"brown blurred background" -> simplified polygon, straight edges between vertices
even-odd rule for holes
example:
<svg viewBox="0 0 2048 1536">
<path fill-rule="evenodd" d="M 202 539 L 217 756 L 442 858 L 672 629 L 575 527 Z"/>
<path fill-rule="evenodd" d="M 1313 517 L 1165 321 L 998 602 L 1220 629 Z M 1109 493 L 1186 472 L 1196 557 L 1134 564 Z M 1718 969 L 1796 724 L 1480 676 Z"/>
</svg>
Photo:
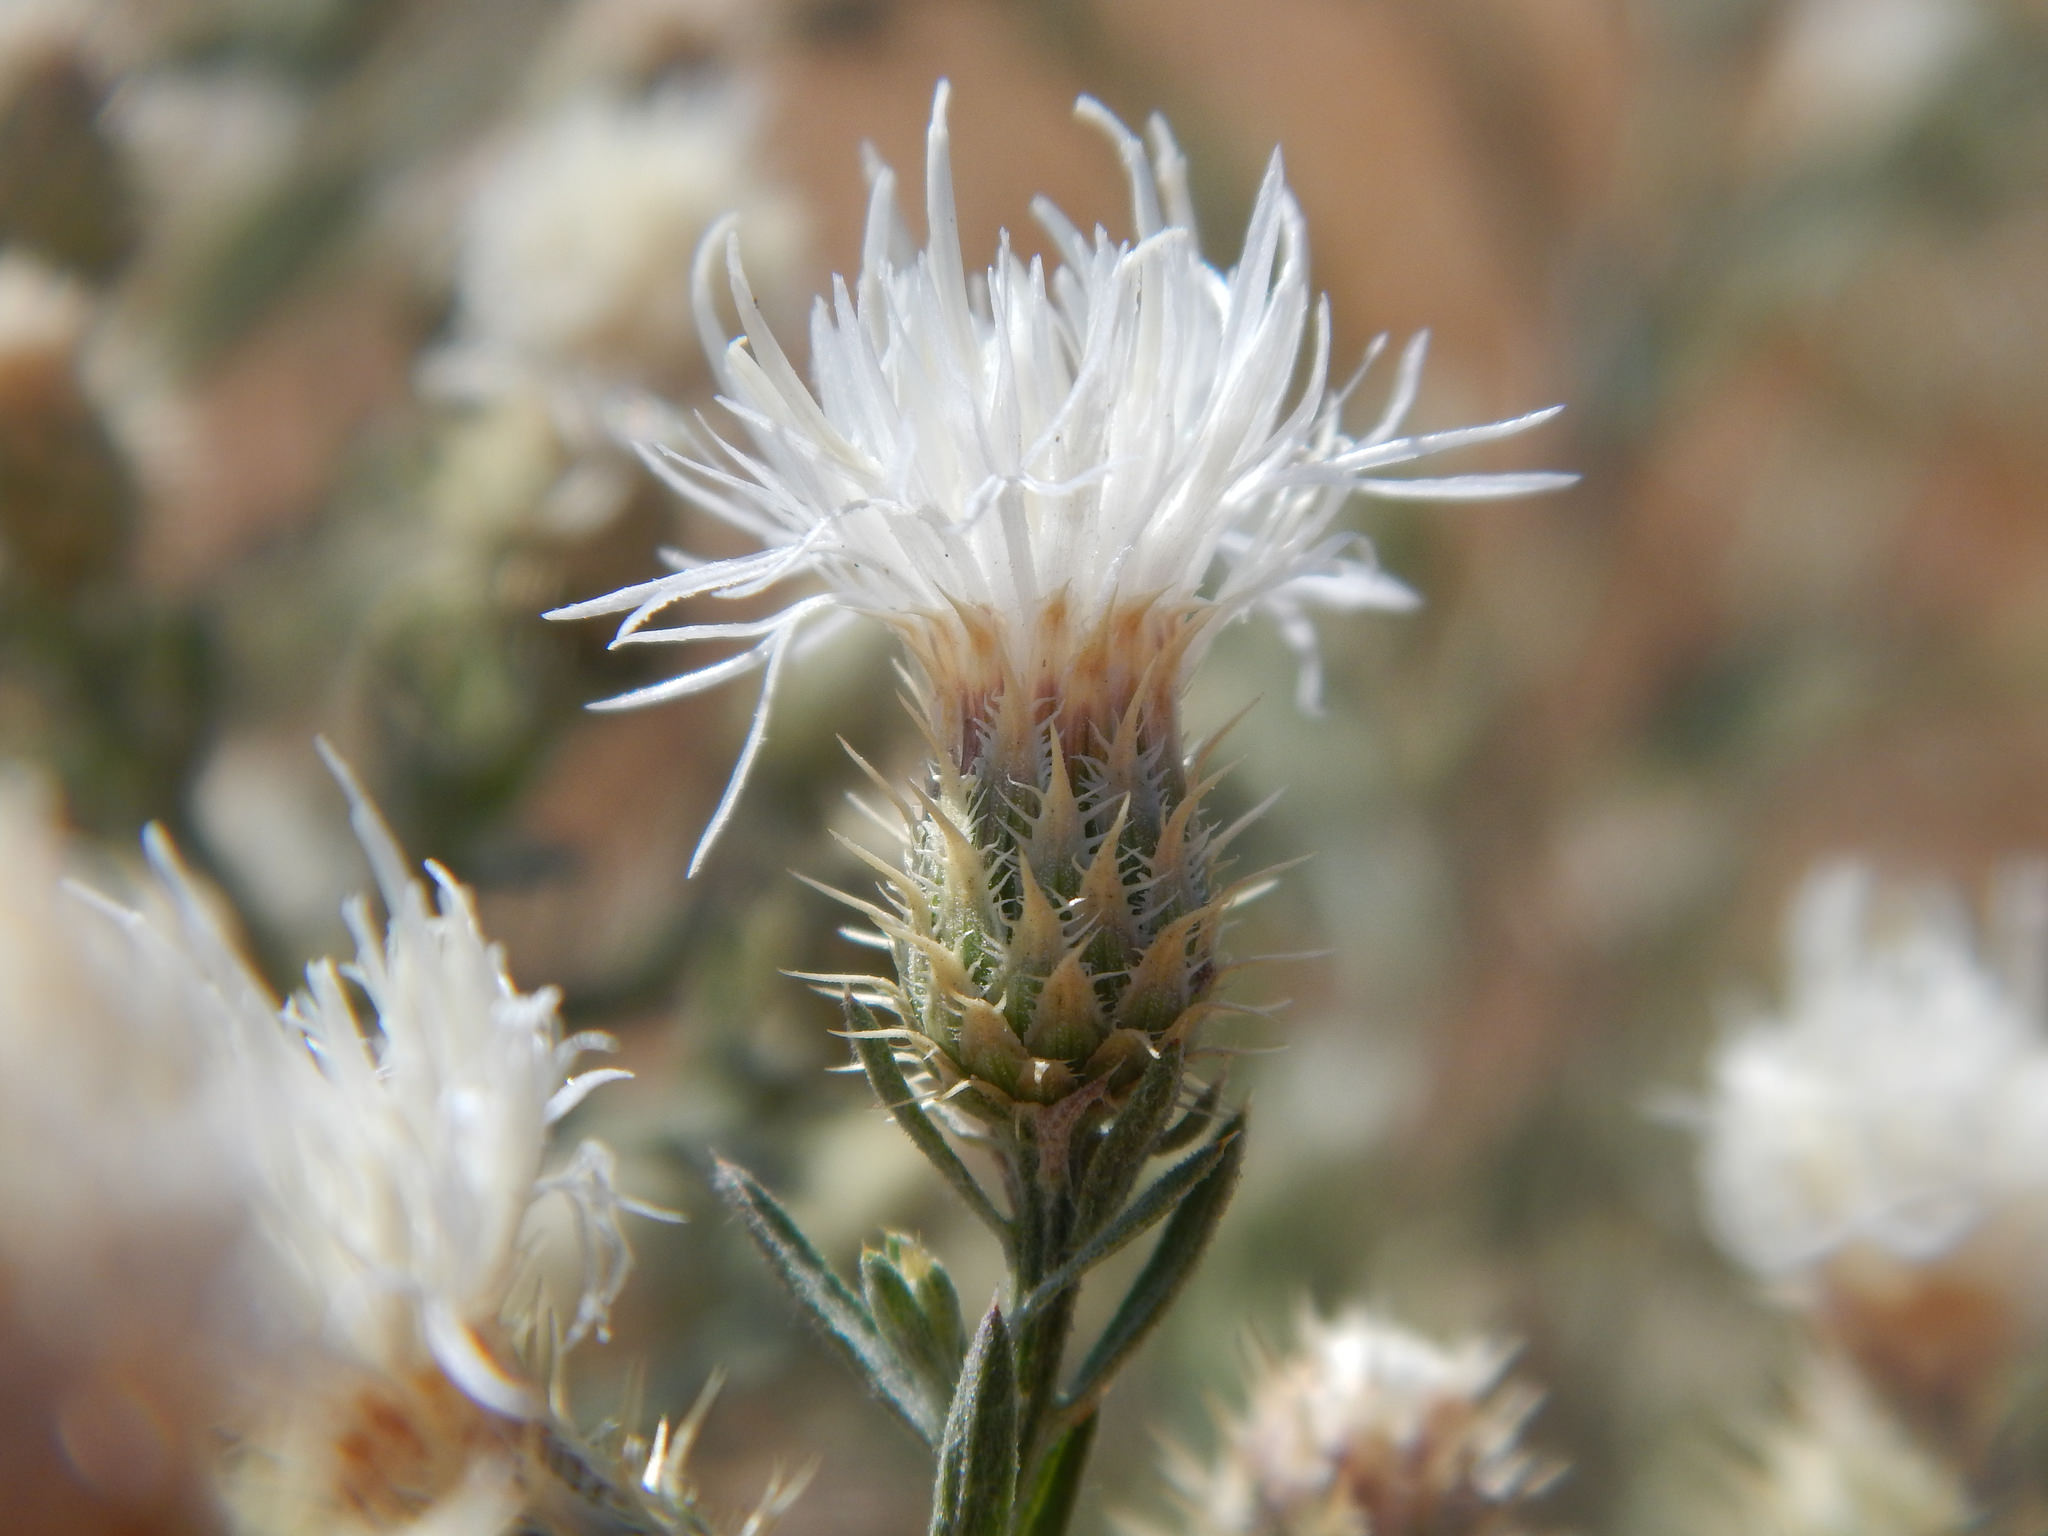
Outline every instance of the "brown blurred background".
<svg viewBox="0 0 2048 1536">
<path fill-rule="evenodd" d="M 1209 253 L 1228 263 L 1265 156 L 1281 145 L 1346 357 L 1380 331 L 1435 335 L 1418 422 L 1455 425 L 1564 400 L 1567 415 L 1486 462 L 1582 472 L 1565 495 L 1485 508 L 1358 507 L 1387 564 L 1427 596 L 1421 614 L 1327 622 L 1328 716 L 1298 717 L 1287 658 L 1269 634 L 1234 632 L 1197 683 L 1191 711 L 1212 725 L 1257 698 L 1235 737 L 1242 804 L 1288 785 L 1247 859 L 1315 854 L 1236 934 L 1238 952 L 1328 950 L 1252 974 L 1247 1000 L 1294 999 L 1276 1024 L 1236 1029 L 1232 1081 L 1255 1102 L 1250 1174 L 1213 1257 L 1170 1329 L 1112 1401 L 1093 1508 L 1151 1509 L 1158 1436 L 1203 1444 L 1210 1398 L 1235 1391 L 1247 1327 L 1280 1339 L 1301 1301 L 1379 1300 L 1426 1328 L 1512 1335 L 1550 1398 L 1533 1437 L 1575 1464 L 1554 1515 L 1583 1532 L 1712 1529 L 1714 1470 L 1735 1428 L 1773 1398 L 1789 1334 L 1701 1235 L 1686 1134 L 1654 1111 L 1693 1088 L 1727 998 L 1774 987 L 1783 897 L 1815 857 L 1840 850 L 1967 882 L 2048 835 L 2048 6 L 2016 0 L 571 0 L 10 0 L 0 7 L 0 748 L 54 768 L 79 826 L 120 845 L 158 816 L 241 903 L 279 981 L 333 932 L 334 894 L 359 876 L 308 740 L 324 731 L 363 769 L 409 844 L 477 883 L 522 984 L 563 984 L 576 1023 L 619 1031 L 639 1082 L 591 1113 L 631 1155 L 637 1188 L 693 1215 L 681 1232 L 646 1230 L 618 1341 L 581 1367 L 600 1407 L 635 1354 L 649 1359 L 651 1401 L 680 1407 L 716 1364 L 733 1378 L 701 1453 L 714 1498 L 740 1507 L 776 1464 L 820 1463 L 789 1531 L 900 1532 L 924 1518 L 920 1455 L 811 1340 L 710 1202 L 698 1171 L 713 1146 L 755 1165 L 845 1259 L 883 1222 L 921 1230 L 950 1258 L 971 1303 L 994 1263 L 838 1062 L 832 1010 L 779 971 L 849 965 L 835 911 L 785 872 L 861 883 L 825 837 L 854 778 L 833 737 L 905 772 L 915 760 L 879 639 L 850 644 L 794 677 L 754 788 L 703 876 L 681 879 L 753 704 L 746 687 L 638 715 L 587 716 L 581 705 L 654 676 L 539 611 L 653 573 L 655 546 L 738 547 L 646 478 L 611 437 L 662 400 L 703 405 L 703 368 L 680 304 L 696 235 L 729 206 L 794 352 L 808 294 L 857 262 L 862 138 L 914 173 L 935 79 L 950 76 L 963 237 L 972 264 L 1004 226 L 1032 248 L 1031 193 L 1120 230 L 1127 212 L 1113 155 L 1069 114 L 1083 91 L 1132 120 L 1164 110 L 1190 154 Z"/>
</svg>

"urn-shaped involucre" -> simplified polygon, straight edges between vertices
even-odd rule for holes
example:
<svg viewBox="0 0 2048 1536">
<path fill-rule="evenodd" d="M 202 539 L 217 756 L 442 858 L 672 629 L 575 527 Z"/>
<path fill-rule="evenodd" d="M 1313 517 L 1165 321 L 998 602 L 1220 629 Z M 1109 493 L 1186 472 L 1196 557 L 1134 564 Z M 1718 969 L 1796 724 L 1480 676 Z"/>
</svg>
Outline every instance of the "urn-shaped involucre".
<svg viewBox="0 0 2048 1536">
<path fill-rule="evenodd" d="M 1219 828 L 1204 803 L 1218 776 L 1205 776 L 1205 754 L 1182 760 L 1172 691 L 1155 683 L 1192 626 L 1153 611 L 1116 615 L 1083 652 L 1076 690 L 1030 710 L 1016 740 L 1004 744 L 986 729 L 971 753 L 939 748 L 929 789 L 915 789 L 907 807 L 909 854 L 901 869 L 884 869 L 892 907 L 871 912 L 892 947 L 898 981 L 875 998 L 915 1035 L 918 1053 L 959 1107 L 995 1121 L 1007 1120 L 1019 1106 L 1056 1104 L 1082 1088 L 1114 1100 L 1167 1046 L 1182 1045 L 1216 1002 L 1216 940 L 1233 891 L 1223 878 L 1223 855 L 1235 828 Z M 1153 668 L 1131 677 L 1122 664 L 1142 647 L 1151 651 Z"/>
</svg>

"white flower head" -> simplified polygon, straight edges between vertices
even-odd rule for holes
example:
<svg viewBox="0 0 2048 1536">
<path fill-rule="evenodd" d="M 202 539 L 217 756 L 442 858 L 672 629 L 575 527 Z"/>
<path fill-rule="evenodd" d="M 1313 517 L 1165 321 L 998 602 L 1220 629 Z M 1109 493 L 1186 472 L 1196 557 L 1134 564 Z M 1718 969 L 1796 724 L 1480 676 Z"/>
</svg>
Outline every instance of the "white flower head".
<svg viewBox="0 0 2048 1536">
<path fill-rule="evenodd" d="M 619 1069 L 571 1070 L 583 1052 L 611 1049 L 604 1035 L 561 1036 L 554 989 L 521 994 L 507 976 L 502 951 L 483 937 L 470 893 L 437 864 L 427 864 L 433 891 L 409 875 L 402 852 L 338 759 L 328 758 L 352 799 L 352 818 L 388 912 L 381 933 L 361 897 L 343 909 L 357 947 L 353 962 L 309 965 L 304 988 L 276 1007 L 218 931 L 160 833 L 150 839 L 151 860 L 175 899 L 194 980 L 225 1003 L 229 1050 L 270 1187 L 264 1223 L 281 1257 L 316 1301 L 328 1340 L 351 1347 L 367 1365 L 407 1366 L 424 1352 L 481 1405 L 512 1415 L 533 1410 L 524 1388 L 497 1369 L 486 1346 L 522 1277 L 535 1207 L 552 1193 L 571 1201 L 584 1242 L 585 1269 L 570 1335 L 601 1328 L 629 1260 L 615 1220 L 624 1203 L 610 1186 L 610 1153 L 587 1142 L 561 1171 L 547 1172 L 552 1127 L 595 1086 L 629 1075 Z"/>
<path fill-rule="evenodd" d="M 577 1057 L 611 1043 L 600 1035 L 562 1037 L 553 990 L 522 994 L 507 976 L 502 952 L 482 936 L 470 892 L 430 863 L 431 888 L 411 876 L 395 841 L 341 764 L 330 755 L 387 912 L 380 926 L 360 898 L 343 909 L 357 946 L 352 962 L 310 965 L 304 987 L 280 1005 L 241 958 L 159 829 L 146 838 L 166 916 L 154 918 L 103 903 L 134 943 L 134 973 L 151 977 L 205 1028 L 209 1076 L 247 1167 L 251 1247 L 240 1288 L 244 1325 L 262 1341 L 263 1362 L 245 1385 L 255 1407 L 244 1436 L 265 1453 L 245 1460 L 254 1483 L 237 1496 L 309 1519 L 322 1508 L 382 1519 L 454 1494 L 475 1467 L 512 1456 L 529 1435 L 551 1432 L 548 1369 L 556 1348 L 538 1270 L 548 1201 L 563 1201 L 580 1241 L 582 1264 L 562 1347 L 602 1329 L 631 1262 L 619 1216 L 641 1208 L 613 1188 L 611 1153 L 589 1141 L 558 1167 L 550 1157 L 552 1127 L 594 1087 L 627 1074 L 611 1068 L 574 1072 Z"/>
<path fill-rule="evenodd" d="M 789 199 L 763 187 L 753 172 L 756 105 L 744 91 L 734 88 L 688 92 L 670 89 L 637 101 L 590 90 L 577 95 L 509 140 L 463 212 L 457 271 L 457 331 L 461 343 L 535 364 L 636 378 L 673 372 L 677 348 L 688 340 L 693 323 L 688 257 L 720 214 L 741 205 L 777 288 L 796 264 L 799 220 Z"/>
<path fill-rule="evenodd" d="M 94 315 L 91 296 L 82 284 L 15 245 L 0 250 L 0 384 L 9 400 L 18 400 L 29 380 L 42 383 L 44 389 L 72 378 L 78 351 Z"/>
<path fill-rule="evenodd" d="M 1520 495 L 1568 482 L 1551 473 L 1401 480 L 1386 472 L 1440 451 L 1518 432 L 1552 413 L 1419 437 L 1403 431 L 1424 359 L 1421 337 L 1403 352 L 1382 418 L 1361 436 L 1339 426 L 1350 387 L 1330 389 L 1328 306 L 1310 295 L 1305 224 L 1275 155 L 1262 182 L 1237 267 L 1219 272 L 1199 252 L 1183 158 L 1163 120 L 1151 120 L 1149 145 L 1087 98 L 1078 113 L 1110 136 L 1129 174 L 1136 239 L 1084 234 L 1045 199 L 1033 206 L 1060 260 L 1021 259 L 1003 238 L 992 265 L 971 282 L 959 248 L 945 86 L 940 83 L 927 139 L 925 248 L 915 250 L 896 210 L 894 172 L 870 156 L 870 209 L 859 277 L 813 307 L 810 389 L 763 320 L 731 229 L 716 230 L 699 251 L 695 288 L 698 325 L 742 440 L 642 450 L 653 468 L 691 500 L 760 541 L 760 553 L 707 562 L 672 553 L 673 574 L 553 613 L 557 618 L 626 613 L 615 644 L 748 641 L 745 651 L 608 702 L 621 708 L 697 692 L 757 669 L 766 674 L 752 733 L 698 859 L 722 825 L 765 734 L 772 691 L 800 634 L 849 613 L 876 617 L 896 628 L 917 664 L 936 745 L 963 765 L 1028 749 L 1052 718 L 1069 752 L 1094 750 L 1135 701 L 1170 721 L 1185 671 L 1221 624 L 1256 611 L 1271 617 L 1302 660 L 1304 700 L 1317 689 L 1311 610 L 1409 606 L 1413 595 L 1378 569 L 1364 540 L 1334 525 L 1349 494 L 1458 499 Z M 807 582 L 811 589 L 762 621 L 653 627 L 654 620 L 689 597 L 743 598 Z M 728 340 L 712 292 L 721 263 L 743 330 Z"/>
<path fill-rule="evenodd" d="M 235 1284 L 251 1171 L 207 1069 L 205 1022 L 163 978 L 133 963 L 123 940 L 59 883 L 72 854 L 56 816 L 55 796 L 13 764 L 0 769 L 0 1233 L 0 1381 L 4 1381 L 11 1431 L 0 1438 L 0 1479 L 10 1514 L 38 1529 L 97 1530 L 130 1524 L 144 1506 L 168 1529 L 201 1528 L 219 1415 L 253 1350 L 240 1317 L 219 1303 Z"/>
<path fill-rule="evenodd" d="M 1722 1246 L 1813 1319 L 1907 1421 L 1960 1454 L 2003 1410 L 2010 1372 L 2048 1328 L 2048 1038 L 2042 1030 L 2043 962 L 2048 959 L 2048 867 L 2018 867 L 2001 884 L 1981 940 L 1959 901 L 1941 889 L 1883 890 L 1864 869 L 1842 864 L 1815 872 L 1797 897 L 1791 927 L 1792 976 L 1783 1016 L 1757 1021 L 1725 1041 L 1714 1062 L 1700 1165 L 1709 1222 Z"/>
<path fill-rule="evenodd" d="M 701 383 L 690 280 L 691 255 L 722 213 L 742 209 L 766 291 L 790 292 L 805 248 L 802 209 L 757 166 L 758 93 L 737 82 L 630 94 L 586 85 L 504 138 L 457 214 L 452 334 L 420 359 L 415 381 L 425 396 L 465 407 L 428 501 L 440 520 L 468 537 L 519 531 L 577 536 L 602 525 L 621 510 L 643 478 L 629 444 L 671 429 L 677 413 L 651 391 Z"/>
<path fill-rule="evenodd" d="M 1931 1264 L 1954 1252 L 1990 1221 L 2025 1206 L 2048 1212 L 2048 1050 L 2028 965 L 2001 967 L 1985 955 L 1956 903 L 1939 892 L 1913 892 L 1887 914 L 1867 870 L 1839 864 L 1815 872 L 1800 892 L 1791 920 L 1792 974 L 1784 1013 L 1756 1020 L 1725 1039 L 1714 1060 L 1700 1164 L 1708 1215 L 1720 1242 L 1736 1257 L 1768 1279 L 1796 1279 L 1845 1250 L 1862 1247 L 1911 1265 Z M 2015 951 L 2039 947 L 2048 933 L 2024 913 L 2039 882 L 2031 876 L 2012 883 L 2006 935 Z"/>
<path fill-rule="evenodd" d="M 1433 1532 L 1472 1535 L 1511 1528 L 1518 1504 L 1548 1488 L 1558 1471 L 1520 1448 L 1520 1430 L 1538 1402 L 1533 1392 L 1502 1379 L 1512 1351 L 1476 1338 L 1445 1347 L 1358 1308 L 1330 1321 L 1305 1316 L 1294 1351 L 1267 1364 L 1241 1411 L 1226 1419 L 1217 1453 L 1206 1462 L 1181 1454 L 1172 1474 L 1194 1529 L 1208 1536 L 1337 1536 L 1364 1531 L 1380 1536 Z"/>
</svg>

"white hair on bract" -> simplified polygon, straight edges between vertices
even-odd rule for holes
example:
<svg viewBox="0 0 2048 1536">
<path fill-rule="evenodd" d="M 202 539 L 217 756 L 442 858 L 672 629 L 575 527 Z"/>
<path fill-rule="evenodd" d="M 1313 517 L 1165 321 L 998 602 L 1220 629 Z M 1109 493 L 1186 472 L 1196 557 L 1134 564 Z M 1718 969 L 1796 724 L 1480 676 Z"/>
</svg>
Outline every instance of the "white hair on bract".
<svg viewBox="0 0 2048 1536">
<path fill-rule="evenodd" d="M 810 340 L 815 389 L 806 386 L 764 320 L 728 224 L 701 246 L 694 275 L 698 325 L 741 441 L 711 433 L 685 447 L 642 445 L 649 466 L 686 497 L 761 543 L 759 552 L 708 562 L 670 551 L 672 574 L 553 611 L 554 619 L 625 613 L 614 644 L 746 642 L 740 652 L 599 705 L 619 709 L 692 694 L 759 670 L 763 694 L 730 784 L 691 865 L 695 870 L 728 817 L 763 741 L 778 679 L 804 631 L 854 613 L 883 619 L 907 641 L 930 699 L 1038 686 L 1120 615 L 1166 613 L 1203 631 L 1169 657 L 1175 683 L 1215 627 L 1256 611 L 1272 619 L 1302 662 L 1301 700 L 1312 707 L 1319 686 L 1311 611 L 1411 607 L 1414 595 L 1379 569 L 1365 540 L 1334 525 L 1350 494 L 1454 500 L 1508 497 L 1559 487 L 1575 477 L 1544 473 L 1401 478 L 1387 472 L 1430 455 L 1524 431 L 1553 411 L 1433 435 L 1407 433 L 1427 341 L 1419 336 L 1402 352 L 1381 418 L 1359 436 L 1339 426 L 1352 385 L 1330 388 L 1328 303 L 1311 299 L 1305 224 L 1275 153 L 1261 182 L 1238 265 L 1219 272 L 1199 252 L 1184 160 L 1163 119 L 1150 121 L 1149 146 L 1089 98 L 1077 112 L 1109 135 L 1129 174 L 1136 240 L 1088 237 L 1044 198 L 1033 209 L 1061 259 L 1018 258 L 1005 236 L 987 273 L 970 282 L 959 245 L 945 83 L 940 83 L 927 136 L 925 248 L 915 250 L 896 209 L 894 172 L 869 155 L 870 202 L 859 277 L 814 304 Z M 761 620 L 654 627 L 651 622 L 685 598 L 746 598 L 807 582 L 811 588 Z M 729 339 L 718 316 L 713 277 L 722 264 L 743 332 Z"/>
</svg>

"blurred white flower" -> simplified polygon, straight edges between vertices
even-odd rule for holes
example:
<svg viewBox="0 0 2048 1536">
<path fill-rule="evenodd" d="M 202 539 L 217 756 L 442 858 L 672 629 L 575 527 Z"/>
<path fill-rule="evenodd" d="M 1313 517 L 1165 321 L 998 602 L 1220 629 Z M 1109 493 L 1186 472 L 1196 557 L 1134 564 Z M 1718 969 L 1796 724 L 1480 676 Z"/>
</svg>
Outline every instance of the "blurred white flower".
<svg viewBox="0 0 2048 1536">
<path fill-rule="evenodd" d="M 104 126 L 122 148 L 150 223 L 150 262 L 155 266 L 167 260 L 159 247 L 171 247 L 176 258 L 189 261 L 206 240 L 219 238 L 219 223 L 288 174 L 303 147 L 310 107 L 304 92 L 283 73 L 239 64 L 208 67 L 163 68 L 127 75 L 109 98 Z"/>
<path fill-rule="evenodd" d="M 0 1475 L 11 1531 L 167 1531 L 202 1528 L 215 1425 L 252 1347 L 228 1298 L 235 1294 L 252 1172 L 207 1065 L 206 1022 L 159 970 L 135 964 L 118 937 L 59 886 L 68 856 L 48 792 L 16 769 L 0 769 L 0 1106 Z"/>
<path fill-rule="evenodd" d="M 60 381 L 69 386 L 76 366 L 76 355 L 95 313 L 92 297 L 82 284 L 18 247 L 0 245 L 0 397 L 17 409 L 16 397 L 26 391 L 48 391 Z"/>
<path fill-rule="evenodd" d="M 1930 1263 L 1954 1251 L 1994 1216 L 2018 1203 L 2048 1211 L 2048 1051 L 2031 986 L 1985 957 L 1956 904 L 1935 892 L 1913 892 L 1882 927 L 1873 878 L 1859 867 L 1835 866 L 1818 871 L 1801 890 L 1790 924 L 1790 989 L 1782 1015 L 1754 1020 L 1724 1040 L 1714 1059 L 1700 1167 L 1709 1220 L 1731 1254 L 1768 1279 L 1795 1278 L 1847 1248 L 1862 1244 L 1910 1264 Z"/>
<path fill-rule="evenodd" d="M 732 233 L 705 241 L 695 269 L 698 321 L 719 382 L 748 442 L 644 450 L 651 465 L 685 495 L 762 543 L 761 553 L 711 562 L 671 554 L 674 574 L 554 612 L 557 619 L 625 612 L 617 643 L 752 642 L 738 654 L 609 702 L 620 708 L 693 693 L 754 670 L 766 671 L 754 728 L 704 846 L 717 834 L 761 743 L 775 684 L 795 638 L 815 621 L 866 613 L 894 626 L 921 667 L 938 747 L 969 764 L 998 709 L 1042 723 L 1038 703 L 1056 694 L 1086 748 L 1140 688 L 1170 697 L 1217 626 L 1257 610 L 1271 616 L 1302 659 L 1304 699 L 1316 692 L 1313 608 L 1407 607 L 1413 596 L 1379 571 L 1361 538 L 1333 528 L 1350 493 L 1458 499 L 1517 495 L 1566 483 L 1549 473 L 1398 480 L 1385 472 L 1433 453 L 1522 431 L 1551 413 L 1433 435 L 1403 434 L 1424 355 L 1420 338 L 1404 352 L 1381 420 L 1359 437 L 1338 427 L 1351 388 L 1328 388 L 1328 306 L 1311 301 L 1304 222 L 1274 157 L 1261 187 L 1237 268 L 1221 273 L 1199 254 L 1182 155 L 1161 120 L 1152 120 L 1150 149 L 1091 100 L 1079 112 L 1110 135 L 1130 174 L 1136 243 L 1086 236 L 1043 199 L 1034 210 L 1063 259 L 1052 271 L 1001 246 L 993 266 L 970 284 L 959 247 L 943 83 L 927 135 L 926 248 L 915 251 L 896 211 L 894 173 L 875 162 L 860 277 L 815 304 L 810 335 L 815 392 L 805 386 L 764 320 Z M 811 577 L 822 587 L 758 621 L 648 627 L 664 611 L 692 596 L 746 598 Z M 729 341 L 717 316 L 712 273 L 723 259 L 743 334 Z"/>
<path fill-rule="evenodd" d="M 1750 135 L 1759 157 L 1778 170 L 1800 170 L 1837 158 L 1874 155 L 1886 151 L 1989 29 L 1990 9 L 1973 0 L 1790 0 L 1773 15 L 1775 30 L 1751 108 Z"/>
<path fill-rule="evenodd" d="M 796 266 L 801 231 L 795 205 L 760 176 L 753 151 L 758 111 L 742 90 L 729 89 L 665 90 L 642 100 L 588 92 L 523 128 L 504 146 L 463 214 L 456 276 L 458 345 L 511 360 L 641 379 L 672 375 L 694 330 L 688 263 L 705 232 L 721 214 L 740 208 L 760 240 L 763 264 L 778 282 Z"/>
<path fill-rule="evenodd" d="M 1170 1470 L 1191 1531 L 1209 1536 L 1467 1536 L 1515 1529 L 1523 1502 L 1540 1494 L 1555 1479 L 1556 1469 L 1520 1448 L 1520 1431 L 1538 1401 L 1531 1391 L 1502 1380 L 1510 1351 L 1478 1339 L 1443 1347 L 1360 1309 L 1328 1322 L 1305 1316 L 1293 1353 L 1267 1363 L 1242 1408 L 1222 1424 L 1219 1448 L 1204 1462 L 1182 1452 Z"/>
<path fill-rule="evenodd" d="M 571 1215 L 582 1254 L 562 1347 L 604 1326 L 630 1262 L 618 1217 L 638 1207 L 614 1191 L 610 1152 L 588 1141 L 562 1166 L 549 1166 L 551 1128 L 595 1086 L 625 1074 L 612 1069 L 573 1072 L 578 1056 L 610 1045 L 598 1035 L 561 1036 L 553 990 L 521 994 L 479 929 L 469 892 L 431 864 L 432 891 L 409 875 L 401 852 L 339 763 L 329 759 L 352 799 L 352 819 L 387 910 L 381 929 L 360 898 L 343 909 L 357 946 L 353 962 L 310 965 L 305 987 L 280 1005 L 243 961 L 159 830 L 146 839 L 163 915 L 103 906 L 133 943 L 132 967 L 202 1031 L 213 1123 L 231 1132 L 242 1161 L 253 1247 L 240 1282 L 241 1325 L 260 1346 L 244 1380 L 236 1499 L 263 1527 L 329 1529 L 324 1520 L 397 1521 L 467 1489 L 485 1464 L 512 1466 L 537 1433 L 552 1434 L 546 1368 L 516 1353 L 523 1338 L 553 1356 L 552 1318 L 538 1272 L 546 1202 L 559 1199 Z"/>
<path fill-rule="evenodd" d="M 1725 1250 L 1791 1299 L 1814 1310 L 1870 1376 L 1915 1420 L 1964 1430 L 1974 1423 L 1992 1381 L 2048 1316 L 2048 1040 L 2042 1032 L 2041 964 L 2048 956 L 2048 872 L 2033 867 L 2007 877 L 1984 944 L 1953 897 L 1936 890 L 1899 891 L 1888 906 L 1867 870 L 1835 865 L 1810 876 L 1795 905 L 1790 929 L 1791 977 L 1783 1014 L 1752 1021 L 1723 1041 L 1713 1061 L 1699 1165 L 1709 1223 Z"/>
<path fill-rule="evenodd" d="M 1872 1399 L 1863 1384 L 1837 1360 L 1819 1357 L 1803 1361 L 1784 1420 L 1759 1425 L 1746 1436 L 1748 1458 L 1724 1469 L 1715 1520 L 1700 1529 L 1741 1530 L 1755 1536 L 1943 1536 L 1969 1528 L 1969 1509 L 1952 1471 L 1922 1448 Z"/>
<path fill-rule="evenodd" d="M 587 88 L 507 136 L 461 211 L 456 254 L 454 323 L 449 341 L 419 363 L 419 386 L 428 396 L 481 409 L 451 441 L 450 463 L 427 500 L 481 533 L 477 511 L 498 528 L 579 537 L 604 524 L 625 504 L 640 478 L 626 444 L 671 430 L 676 414 L 654 394 L 699 385 L 688 273 L 693 252 L 717 217 L 738 207 L 758 237 L 770 291 L 787 288 L 801 261 L 804 228 L 799 205 L 761 173 L 755 152 L 760 106 L 747 87 L 729 83 L 632 97 Z"/>
</svg>

